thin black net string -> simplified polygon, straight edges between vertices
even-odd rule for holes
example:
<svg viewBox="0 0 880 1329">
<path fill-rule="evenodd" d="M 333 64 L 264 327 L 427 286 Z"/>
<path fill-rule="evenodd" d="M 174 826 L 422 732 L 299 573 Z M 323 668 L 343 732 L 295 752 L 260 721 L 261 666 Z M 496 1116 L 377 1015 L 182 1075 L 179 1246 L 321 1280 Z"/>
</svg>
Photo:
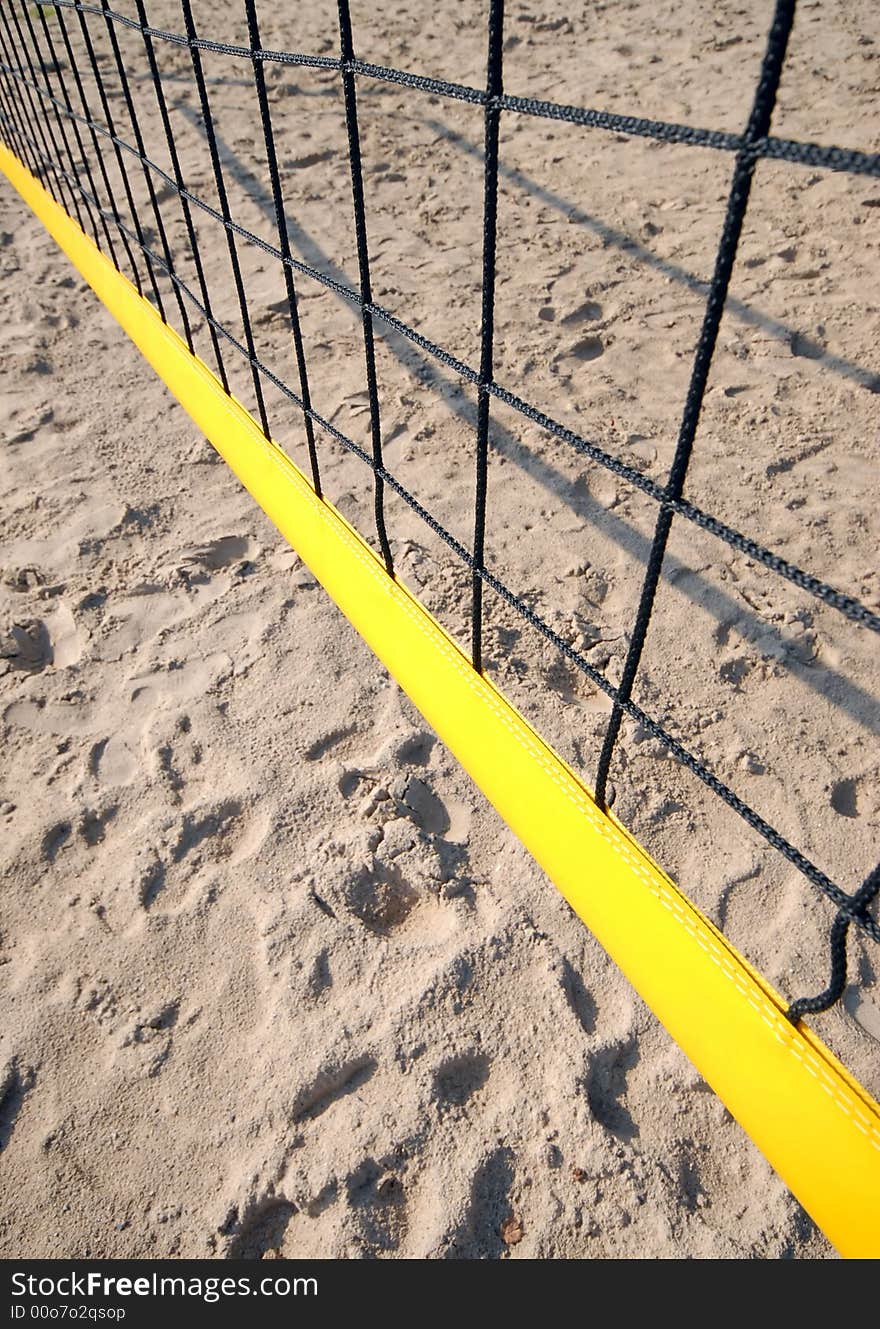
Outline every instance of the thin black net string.
<svg viewBox="0 0 880 1329">
<path fill-rule="evenodd" d="M 630 698 L 642 656 L 674 514 L 665 499 L 678 500 L 682 496 L 742 228 L 747 211 L 756 161 L 752 145 L 768 133 L 795 13 L 796 0 L 777 0 L 752 109 L 741 150 L 737 154 L 722 232 L 688 390 L 679 435 L 656 526 L 619 689 L 602 746 L 596 778 L 596 801 L 604 806 L 609 771 L 624 712 L 621 703 Z"/>
<path fill-rule="evenodd" d="M 230 218 L 229 202 L 214 127 L 210 103 L 199 50 L 195 42 L 197 36 L 192 11 L 191 0 L 181 0 L 185 26 L 190 42 L 190 52 L 199 98 L 222 218 L 227 223 Z M 267 439 L 271 437 L 261 378 L 253 363 L 256 357 L 254 337 L 235 236 L 227 224 L 225 228 L 229 258 L 247 347 L 252 366 L 252 381 L 262 430 Z"/>
<path fill-rule="evenodd" d="M 64 14 L 60 9 L 57 15 L 68 67 L 72 74 L 82 114 L 90 136 L 93 151 L 108 208 L 116 225 L 138 292 L 143 294 L 140 272 L 135 260 L 130 236 L 122 226 L 115 204 L 114 197 L 101 145 L 101 141 L 85 90 Z M 116 266 L 122 270 L 112 247 L 111 230 L 103 204 L 101 210 L 104 221 L 104 230 L 111 248 L 110 253 Z M 96 197 L 101 197 L 99 192 Z"/>
<path fill-rule="evenodd" d="M 25 164 L 38 179 L 39 169 L 34 161 L 30 146 L 22 136 L 18 124 L 7 89 L 5 70 L 0 81 L 0 135 L 5 146 Z"/>
<path fill-rule="evenodd" d="M 673 511 L 802 589 L 859 625 L 880 634 L 880 615 L 857 599 L 824 582 L 683 498 L 669 499 L 664 487 L 597 445 L 563 425 L 493 380 L 487 386 L 488 393 L 584 456 L 602 466 L 659 503 L 665 502 Z M 466 364 L 374 302 L 364 302 L 358 291 L 292 256 L 287 260 L 278 248 L 221 213 L 147 158 L 146 165 L 165 183 L 176 191 L 184 208 L 195 207 L 231 230 L 233 234 L 248 242 L 359 307 L 365 305 L 369 313 L 470 383 L 479 384 L 479 370 Z M 106 126 L 71 112 L 75 120 L 105 137 L 112 138 Z M 115 140 L 123 151 L 140 158 L 135 148 L 116 136 Z M 150 42 L 150 29 L 144 26 L 144 41 Z M 15 78 L 24 81 L 19 70 Z M 157 97 L 161 92 L 161 84 L 157 84 Z"/>
<path fill-rule="evenodd" d="M 120 176 L 130 215 L 133 223 L 139 249 L 144 253 L 147 272 L 156 305 L 161 316 L 165 318 L 164 307 L 153 264 L 146 252 L 145 240 L 139 213 L 134 197 L 125 157 L 118 142 L 115 124 L 105 83 L 97 58 L 90 30 L 84 12 L 78 12 L 79 27 L 97 90 L 104 118 L 112 136 L 113 153 Z"/>
<path fill-rule="evenodd" d="M 830 936 L 830 975 L 828 984 L 823 991 L 812 997 L 802 997 L 792 1002 L 787 1012 L 788 1019 L 794 1024 L 805 1015 L 819 1013 L 829 1009 L 839 1001 L 846 987 L 848 966 L 847 946 L 849 933 L 853 920 L 853 914 L 839 910 L 832 925 Z M 852 896 L 851 902 L 855 910 L 866 911 L 880 893 L 880 863 Z"/>
<path fill-rule="evenodd" d="M 322 496 L 321 480 L 312 419 L 310 414 L 311 396 L 294 279 L 284 201 L 263 63 L 254 54 L 253 70 L 264 137 L 288 308 L 303 407 L 304 424 L 313 483 L 316 494 Z M 255 52 L 260 49 L 260 34 L 255 0 L 245 0 L 250 41 Z"/>
<path fill-rule="evenodd" d="M 340 66 L 345 108 L 362 314 L 362 325 L 369 407 L 374 478 L 374 512 L 377 535 L 386 569 L 390 576 L 394 575 L 393 559 L 386 527 L 384 507 L 383 451 L 374 341 L 371 280 L 355 81 L 351 66 L 354 56 L 352 30 L 348 0 L 337 0 L 341 56 Z"/>
<path fill-rule="evenodd" d="M 144 0 L 136 0 L 136 3 L 149 71 L 162 125 L 173 173 L 173 180 L 166 180 L 179 201 L 204 309 L 219 376 L 225 391 L 231 391 L 213 314 L 206 276 L 176 142 L 151 35 L 148 29 Z"/>
<path fill-rule="evenodd" d="M 28 87 L 27 92 L 27 100 L 32 119 L 36 121 L 41 143 L 47 152 L 51 150 L 50 154 L 53 160 L 57 162 L 60 156 L 51 118 L 41 116 Z M 36 71 L 29 44 L 24 38 L 17 8 L 12 8 L 9 13 L 18 39 L 18 51 L 23 55 L 33 83 L 37 83 Z M 73 200 L 76 196 L 65 183 L 63 177 L 54 172 L 48 178 L 51 182 L 50 187 L 55 198 L 66 210 L 70 211 L 69 199 Z M 11 30 L 8 26 L 6 30 L 14 51 L 17 46 Z"/>
<path fill-rule="evenodd" d="M 493 377 L 494 311 L 495 294 L 500 111 L 498 100 L 503 93 L 503 34 L 504 0 L 490 0 L 488 20 L 487 93 L 484 116 L 484 180 L 480 360 L 477 409 L 475 497 L 473 558 L 471 646 L 473 667 L 482 672 L 483 605 L 481 572 L 484 566 L 488 476 L 490 397 L 488 389 Z"/>
<path fill-rule="evenodd" d="M 880 941 L 880 925 L 862 909 L 855 907 L 845 892 L 723 783 L 656 720 L 631 701 L 625 705 L 626 712 L 664 745 L 674 756 L 804 875 L 815 886 L 851 918 L 858 927 L 874 940 Z M 614 701 L 618 691 L 586 658 L 561 637 L 518 596 L 487 568 L 481 574 L 483 581 L 577 668 Z M 389 471 L 383 470 L 382 478 L 468 567 L 473 568 L 472 554 L 444 528 Z M 372 457 L 313 409 L 312 417 L 319 426 L 367 465 L 373 467 Z M 253 364 L 279 391 L 302 409 L 302 402 L 293 390 L 258 359 Z M 248 358 L 247 348 L 224 326 L 214 319 L 217 333 L 243 357 Z M 185 285 L 176 274 L 170 273 L 169 278 L 178 284 L 200 314 L 207 316 L 198 296 Z M 152 259 L 161 267 L 161 259 L 154 254 Z M 125 226 L 117 217 L 117 225 Z"/>
<path fill-rule="evenodd" d="M 44 127 L 32 94 L 29 79 L 25 83 L 25 98 L 20 98 L 18 104 L 22 129 L 26 125 L 30 127 L 31 135 L 42 144 L 48 170 L 44 174 L 45 183 L 55 200 L 65 207 L 63 181 L 55 165 L 53 166 L 54 159 L 48 144 Z M 0 7 L 0 16 L 3 22 L 3 32 L 0 38 L 5 60 L 12 64 L 15 51 L 20 50 L 23 44 L 20 39 L 17 49 L 10 22 L 4 9 Z"/>
<path fill-rule="evenodd" d="M 38 57 L 42 65 L 46 90 L 52 95 L 52 85 L 49 75 L 53 72 L 67 112 L 73 108 L 58 56 L 46 18 L 44 6 L 37 6 L 37 15 L 45 44 L 48 58 L 43 58 L 38 38 L 33 25 L 29 8 L 25 7 L 24 13 Z M 90 178 L 90 167 L 81 137 L 79 123 L 63 114 L 57 104 L 54 108 L 64 142 L 69 168 L 74 176 L 81 168 Z M 94 210 L 88 200 L 83 199 L 83 205 L 89 220 L 89 226 L 94 242 L 100 247 L 98 223 Z"/>
<path fill-rule="evenodd" d="M 681 497 L 677 499 L 670 498 L 663 487 L 603 448 L 564 426 L 495 381 L 486 384 L 488 393 L 578 452 L 601 465 L 659 503 L 666 503 L 674 512 L 788 580 L 859 625 L 880 634 L 880 615 L 857 599 L 824 582 Z M 117 143 L 123 151 L 143 161 L 162 181 L 179 192 L 182 205 L 196 207 L 241 238 L 352 303 L 366 307 L 369 313 L 473 385 L 479 384 L 479 370 L 463 362 L 374 302 L 365 302 L 358 291 L 292 256 L 286 259 L 278 248 L 229 218 L 175 180 L 148 158 L 142 160 L 137 150 L 96 121 L 89 122 L 74 113 L 76 120 Z M 149 41 L 150 28 L 143 27 L 145 41 Z M 27 83 L 18 70 L 15 77 Z"/>
<path fill-rule="evenodd" d="M 20 97 L 16 95 L 16 89 L 5 44 L 3 28 L 0 26 L 0 53 L 3 59 L 3 72 L 4 130 L 8 140 L 12 140 L 21 159 L 38 179 L 42 180 L 44 171 L 26 134 L 24 134 L 20 104 Z"/>
<path fill-rule="evenodd" d="M 23 14 L 30 38 L 30 47 L 24 42 L 25 51 L 33 50 L 36 56 L 36 66 L 27 53 L 28 65 L 36 81 L 36 67 L 42 71 L 42 80 L 47 90 L 51 91 L 46 64 L 41 55 L 29 7 L 25 7 Z M 75 162 L 73 157 L 67 130 L 68 126 L 57 107 L 53 107 L 54 113 L 54 124 L 58 131 L 57 141 L 52 130 L 52 119 L 47 120 L 53 144 L 53 149 L 58 152 L 57 144 L 59 140 L 64 146 L 63 156 L 66 160 L 71 171 L 75 174 Z M 87 231 L 84 215 L 91 217 L 86 206 L 82 202 L 77 190 L 68 185 L 68 191 L 73 203 L 74 214 L 82 230 Z M 13 10 L 13 17 L 18 28 L 17 13 Z M 97 231 L 93 229 L 93 235 L 97 239 Z"/>
<path fill-rule="evenodd" d="M 527 116 L 545 118 L 588 128 L 735 153 L 744 145 L 742 135 L 653 119 L 558 103 L 541 99 L 505 94 L 500 99 L 500 109 Z M 799 165 L 880 177 L 880 154 L 768 136 L 754 144 L 757 155 Z M 354 58 L 348 64 L 353 74 L 402 86 L 432 95 L 484 106 L 488 94 L 482 89 L 373 64 Z M 304 67 L 339 70 L 343 62 L 338 58 L 301 52 L 262 50 L 255 52 L 261 61 Z M 196 44 L 200 50 L 251 61 L 252 47 L 198 38 Z M 46 7 L 99 14 L 103 11 L 80 0 L 43 0 Z M 185 47 L 191 43 L 185 35 L 150 26 L 148 32 L 157 40 Z M 112 21 L 128 27 L 141 27 L 140 21 L 111 10 Z"/>
<path fill-rule="evenodd" d="M 38 5 L 37 11 L 50 59 L 50 65 L 54 69 L 62 99 L 64 111 L 62 119 L 70 123 L 81 167 L 93 196 L 98 199 L 99 192 L 92 170 L 91 161 L 80 131 L 80 120 L 74 111 L 73 103 L 64 73 L 64 68 L 46 18 L 44 5 Z M 108 253 L 115 265 L 119 267 L 112 243 L 112 232 L 100 209 L 96 212 L 94 207 L 86 198 L 86 205 L 93 223 L 95 243 L 101 248 L 98 227 L 99 223 L 108 245 Z"/>
<path fill-rule="evenodd" d="M 880 942 L 880 925 L 863 910 L 854 907 L 849 896 L 824 873 L 722 782 L 658 722 L 630 700 L 624 707 L 628 715 L 641 725 L 773 847 L 777 850 L 869 936 Z M 613 701 L 618 697 L 617 689 L 579 652 L 561 637 L 518 596 L 487 568 L 481 574 L 483 581 Z M 382 478 L 469 568 L 473 568 L 472 554 L 428 512 L 387 469 L 383 469 Z M 250 360 L 247 348 L 225 326 L 214 319 L 216 332 L 283 394 L 301 408 L 302 402 L 294 391 L 258 359 Z M 373 458 L 329 421 L 313 410 L 312 417 L 317 424 L 369 467 L 374 467 Z M 195 294 L 173 272 L 170 276 L 203 316 L 207 317 L 205 309 Z M 114 214 L 115 225 L 123 229 L 125 224 Z M 161 267 L 161 258 L 152 253 L 152 260 Z"/>
<path fill-rule="evenodd" d="M 187 190 L 178 166 L 173 179 L 148 159 L 143 149 L 125 142 L 114 130 L 97 120 L 86 103 L 80 115 L 62 92 L 62 99 L 54 98 L 47 79 L 41 86 L 17 63 L 14 67 L 4 47 L 0 102 L 0 127 L 5 138 L 14 138 L 23 156 L 35 164 L 35 174 L 45 178 L 47 170 L 59 186 L 64 181 L 95 209 L 103 231 L 108 225 L 142 251 L 145 260 L 163 274 L 205 320 L 214 340 L 231 346 L 246 359 L 252 371 L 277 387 L 311 420 L 372 468 L 375 478 L 394 490 L 470 569 L 478 579 L 492 589 L 612 699 L 628 715 L 637 720 L 677 758 L 794 865 L 837 906 L 838 914 L 832 933 L 832 1003 L 840 993 L 840 935 L 844 922 L 880 941 L 880 926 L 868 910 L 877 894 L 870 877 L 854 895 L 848 895 L 728 788 L 668 731 L 610 683 L 585 658 L 558 635 L 525 602 L 485 567 L 478 568 L 473 553 L 465 548 L 429 514 L 386 468 L 320 415 L 259 360 L 252 346 L 245 345 L 217 321 L 205 302 L 180 279 L 163 256 L 141 244 L 136 233 L 120 217 L 109 192 L 106 204 L 100 203 L 98 190 L 84 183 L 77 172 L 60 166 L 53 158 L 58 146 L 39 133 L 36 102 L 29 116 L 21 94 L 23 89 L 52 105 L 52 113 L 73 126 L 85 125 L 100 158 L 94 135 L 105 138 L 172 186 L 182 209 L 199 208 L 223 224 L 228 234 L 240 236 L 279 258 L 285 268 L 322 283 L 397 330 L 472 383 L 479 384 L 481 374 L 421 336 L 360 292 L 354 291 L 255 236 Z M 802 572 L 681 498 L 670 498 L 667 490 L 628 468 L 625 463 L 562 427 L 491 380 L 486 385 L 487 397 L 495 396 L 602 465 L 625 477 L 660 503 L 754 557 L 756 553 L 765 564 L 848 616 L 851 620 L 876 631 L 880 626 L 880 619 L 870 608 Z M 127 27 L 138 29 L 149 54 L 154 40 L 159 41 L 169 36 L 149 27 L 143 0 L 137 0 L 138 22 L 125 20 Z M 51 7 L 99 15 L 104 20 L 123 21 L 101 1 L 101 7 L 59 2 Z M 824 1004 L 805 1007 L 793 1002 L 788 1014 L 795 1019 L 809 1010 L 825 1009 L 827 992 L 805 1001 Z M 752 157 L 774 156 L 773 141 L 766 136 L 755 141 Z M 250 47 L 244 49 L 253 65 L 278 54 L 260 52 L 252 35 Z M 359 62 L 352 60 L 329 61 L 328 67 L 341 69 L 344 75 L 359 72 Z M 181 41 L 193 49 L 213 49 L 220 45 L 196 38 Z M 154 56 L 151 71 L 160 109 L 164 99 Z M 832 149 L 839 169 L 848 169 L 849 154 L 843 149 Z M 497 99 L 498 109 L 507 109 L 508 98 L 501 94 Z M 855 162 L 857 173 L 877 173 L 863 169 L 865 162 Z M 489 103 L 486 92 L 478 94 L 485 108 Z M 733 136 L 741 148 L 746 141 Z M 842 949 L 845 981 L 845 943 Z M 69 58 L 74 74 L 76 64 Z M 82 153 L 85 167 L 89 159 Z"/>
<path fill-rule="evenodd" d="M 165 263 L 170 271 L 174 266 L 169 240 L 153 182 L 153 176 L 145 162 L 145 146 L 117 36 L 116 27 L 106 15 L 109 8 L 108 0 L 102 0 L 112 52 L 137 150 L 141 157 L 142 172 Z M 178 287 L 173 288 L 188 346 L 192 349 L 192 338 L 186 305 Z"/>
</svg>

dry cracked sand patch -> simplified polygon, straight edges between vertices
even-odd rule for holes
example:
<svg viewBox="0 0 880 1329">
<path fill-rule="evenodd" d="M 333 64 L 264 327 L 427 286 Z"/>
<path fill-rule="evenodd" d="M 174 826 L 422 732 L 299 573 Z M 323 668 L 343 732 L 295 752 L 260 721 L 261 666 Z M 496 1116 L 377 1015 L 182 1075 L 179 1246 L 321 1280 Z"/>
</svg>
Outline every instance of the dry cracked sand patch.
<svg viewBox="0 0 880 1329">
<path fill-rule="evenodd" d="M 830 1248 L 647 1011 L 85 289 L 23 206 L 4 189 L 2 267 L 3 555 L 0 581 L 3 882 L 0 1241 L 5 1254 L 424 1257 L 829 1256 Z M 499 227 L 498 380 L 653 476 L 667 468 L 728 183 L 726 157 L 505 118 Z M 866 498 L 877 471 L 875 182 L 762 164 L 701 426 L 690 497 L 815 573 L 877 604 L 876 509 Z M 868 870 L 877 829 L 877 661 L 857 629 L 695 528 L 675 527 L 638 699 L 689 740 L 724 779 L 848 887 Z M 596 665 L 618 678 L 655 512 L 627 487 L 501 406 L 493 414 L 489 556 L 493 568 Z M 361 112 L 375 298 L 471 363 L 478 357 L 481 130 L 479 110 L 362 82 Z M 561 6 L 511 4 L 506 52 L 509 90 L 738 129 L 767 23 L 764 5 L 701 7 L 637 4 L 564 16 Z M 801 878 L 679 768 L 649 734 L 627 725 L 615 768 L 616 808 L 660 860 L 784 992 L 817 987 L 830 913 Z M 471 540 L 474 394 L 377 324 L 387 463 L 460 539 Z M 268 71 L 294 249 L 306 262 L 351 281 L 356 274 L 338 74 L 281 67 Z M 801 11 L 779 108 L 777 132 L 871 148 L 872 14 L 864 4 Z M 589 778 L 608 709 L 603 698 L 501 601 L 487 603 L 487 668 L 516 703 Z M 483 76 L 481 5 L 354 9 L 359 55 L 478 85 Z M 360 444 L 369 437 L 359 324 L 344 300 L 304 283 L 303 325 L 317 409 Z M 272 219 L 248 65 L 205 57 L 234 215 L 269 239 Z M 455 633 L 467 634 L 467 577 L 414 515 L 389 499 L 393 549 L 403 576 Z M 878 1090 L 876 952 L 857 942 L 848 1004 L 816 1024 L 868 1087 Z M 261 358 L 291 377 L 280 273 L 263 252 L 241 245 Z M 163 48 L 160 59 L 189 181 L 211 199 L 210 167 L 183 52 Z M 370 536 L 371 490 L 364 468 L 326 438 L 319 441 L 327 493 Z M 264 15 L 264 44 L 333 53 L 332 6 Z M 218 313 L 235 325 L 222 230 L 200 220 L 200 247 L 219 278 Z M 196 21 L 232 42 L 243 36 L 240 7 L 213 3 Z M 302 426 L 289 403 L 269 401 L 276 434 L 303 462 Z M 150 154 L 164 161 L 149 85 L 135 83 Z M 183 222 L 167 198 L 174 247 L 185 253 Z M 180 26 L 165 0 L 149 7 L 160 25 Z M 126 33 L 128 68 L 144 62 Z"/>
</svg>

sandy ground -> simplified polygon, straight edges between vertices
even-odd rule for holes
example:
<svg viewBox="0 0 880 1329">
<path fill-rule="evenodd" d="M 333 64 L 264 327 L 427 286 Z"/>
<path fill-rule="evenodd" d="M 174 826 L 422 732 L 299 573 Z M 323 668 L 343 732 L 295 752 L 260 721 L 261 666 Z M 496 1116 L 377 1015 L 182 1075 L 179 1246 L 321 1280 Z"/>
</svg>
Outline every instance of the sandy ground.
<svg viewBox="0 0 880 1329">
<path fill-rule="evenodd" d="M 0 1252 L 32 1256 L 829 1257 L 831 1249 L 712 1094 L 70 269 L 6 185 L 2 186 L 2 544 L 0 586 L 3 858 Z M 668 467 L 730 175 L 728 156 L 508 116 L 502 124 L 496 379 L 653 476 Z M 694 501 L 876 608 L 878 362 L 877 182 L 762 163 L 687 491 Z M 677 523 L 637 695 L 763 815 L 850 890 L 872 866 L 879 823 L 876 650 L 859 629 L 708 536 Z M 655 511 L 652 503 L 508 410 L 494 407 L 487 553 L 491 567 L 612 678 L 618 678 Z M 510 4 L 505 55 L 507 90 L 732 130 L 744 124 L 770 5 L 637 2 L 627 5 Z M 360 102 L 375 299 L 470 363 L 478 362 L 482 131 L 480 109 L 362 80 Z M 829 910 L 809 885 L 638 728 L 627 723 L 615 764 L 616 811 L 777 987 L 792 997 L 823 985 Z M 460 539 L 471 540 L 474 394 L 398 336 L 377 328 L 383 426 L 389 467 Z M 268 73 L 293 249 L 306 261 L 353 284 L 357 276 L 339 74 L 273 65 Z M 876 151 L 877 12 L 861 2 L 802 6 L 774 130 Z M 504 604 L 488 599 L 487 669 L 531 720 L 591 779 L 608 705 Z M 485 74 L 482 4 L 354 6 L 355 46 L 362 58 L 479 85 Z M 301 305 L 315 407 L 359 444 L 369 437 L 360 323 L 347 302 L 303 279 Z M 204 57 L 234 217 L 267 240 L 276 234 L 248 63 Z M 400 572 L 452 631 L 466 638 L 468 577 L 416 516 L 391 497 L 387 519 Z M 880 1091 L 876 949 L 856 941 L 847 1002 L 815 1026 L 871 1090 Z M 261 358 L 294 383 L 279 267 L 258 248 L 240 245 Z M 158 54 L 191 189 L 216 199 L 186 53 L 162 44 Z M 334 8 L 323 0 L 291 15 L 264 4 L 264 46 L 335 54 Z M 371 537 L 368 472 L 327 436 L 318 437 L 326 492 Z M 198 220 L 218 316 L 239 328 L 222 228 Z M 275 436 L 304 464 L 302 419 L 277 394 L 268 398 Z M 243 40 L 242 5 L 196 5 L 205 35 Z M 134 77 L 149 155 L 168 169 L 150 85 Z M 169 190 L 160 195 L 181 274 L 191 281 L 182 216 Z M 131 75 L 146 68 L 138 34 L 120 36 Z M 178 7 L 156 0 L 150 18 L 181 31 Z M 252 406 L 247 372 L 229 356 L 235 392 Z M 110 49 L 93 24 L 103 68 Z"/>
</svg>

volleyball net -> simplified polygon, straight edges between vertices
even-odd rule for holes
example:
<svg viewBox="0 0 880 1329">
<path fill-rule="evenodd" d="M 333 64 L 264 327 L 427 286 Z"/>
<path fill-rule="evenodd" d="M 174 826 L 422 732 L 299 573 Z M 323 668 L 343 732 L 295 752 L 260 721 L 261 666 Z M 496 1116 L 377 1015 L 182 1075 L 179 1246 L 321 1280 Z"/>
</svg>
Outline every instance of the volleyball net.
<svg viewBox="0 0 880 1329">
<path fill-rule="evenodd" d="M 866 177 L 880 177 L 880 155 L 771 135 L 772 120 L 795 13 L 795 0 L 775 4 L 745 129 L 734 134 L 505 93 L 503 0 L 487 3 L 485 84 L 473 87 L 360 60 L 347 0 L 339 0 L 333 54 L 265 49 L 256 0 L 235 6 L 246 42 L 220 42 L 198 24 L 192 0 L 111 8 L 109 2 L 3 0 L 0 10 L 0 159 L 5 173 L 161 376 L 604 945 L 832 1240 L 848 1254 L 878 1253 L 870 1215 L 880 1193 L 880 1116 L 877 1105 L 802 1021 L 835 1005 L 847 985 L 847 945 L 854 929 L 876 944 L 880 864 L 861 882 L 836 882 L 732 788 L 663 721 L 635 701 L 635 693 L 674 522 L 689 523 L 820 602 L 863 633 L 880 633 L 880 615 L 848 588 L 833 586 L 685 497 L 687 477 L 758 162 L 764 160 Z M 579 129 L 712 150 L 731 160 L 726 206 L 670 468 L 659 480 L 507 388 L 496 372 L 495 326 L 501 122 L 514 116 L 563 122 Z M 639 596 L 633 605 L 620 677 L 616 681 L 490 565 L 486 542 L 493 409 L 501 408 L 649 500 L 655 509 Z M 478 362 L 470 364 L 373 298 L 367 176 L 362 159 L 359 93 L 376 83 L 404 88 L 412 96 L 468 104 L 483 114 L 482 229 Z M 625 718 L 635 721 L 804 877 L 830 904 L 828 958 L 811 991 L 776 994 L 613 816 L 610 779 Z M 443 523 L 389 466 L 378 338 L 392 334 L 477 396 L 471 454 L 473 506 L 468 542 Z M 338 79 L 347 148 L 347 184 L 357 281 L 298 247 L 285 193 L 287 170 L 271 68 L 309 69 Z M 588 783 L 555 753 L 492 684 L 484 667 L 487 596 L 495 596 L 608 699 L 611 709 Z M 301 306 L 312 290 L 329 291 L 358 316 L 367 431 L 360 441 L 315 407 L 311 387 L 315 350 L 307 353 Z M 396 564 L 389 493 L 423 523 L 464 571 L 469 583 L 469 640 L 460 645 L 407 588 Z M 220 63 L 248 106 L 236 111 L 236 128 L 252 137 L 275 230 L 262 235 L 234 215 L 228 152 L 214 114 Z M 356 459 L 371 491 L 372 530 L 355 530 L 325 494 L 327 443 Z M 272 264 L 275 316 L 285 321 L 286 362 L 270 364 L 262 345 L 267 286 L 256 296 L 246 254 Z M 207 226 L 224 233 L 223 267 L 205 238 Z M 198 128 L 202 170 L 193 170 L 193 137 L 181 133 L 184 122 Z M 193 98 L 182 106 L 168 92 L 175 82 L 187 84 Z"/>
</svg>

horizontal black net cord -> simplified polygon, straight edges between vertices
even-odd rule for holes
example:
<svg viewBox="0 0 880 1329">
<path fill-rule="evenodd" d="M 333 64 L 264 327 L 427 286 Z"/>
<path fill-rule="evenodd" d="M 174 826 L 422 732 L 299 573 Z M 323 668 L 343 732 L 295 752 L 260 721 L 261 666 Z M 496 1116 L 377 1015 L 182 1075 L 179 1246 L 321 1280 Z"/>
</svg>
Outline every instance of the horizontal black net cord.
<svg viewBox="0 0 880 1329">
<path fill-rule="evenodd" d="M 494 380 L 485 386 L 488 393 L 578 452 L 611 472 L 654 500 L 703 529 L 844 615 L 848 620 L 880 634 L 880 615 L 855 597 L 840 591 L 680 496 L 670 496 L 662 486 L 622 460 L 558 422 Z M 228 217 L 193 192 L 179 186 L 175 179 L 137 148 L 94 119 L 87 119 L 30 79 L 23 69 L 9 67 L 0 59 L 0 71 L 7 73 L 54 106 L 61 115 L 93 130 L 138 161 L 193 206 L 220 223 L 238 237 L 260 248 L 269 256 L 368 312 L 471 384 L 480 384 L 479 372 L 432 341 L 378 303 L 364 300 L 360 292 L 298 259 Z M 90 6 L 73 5 L 73 0 L 65 0 L 63 6 L 93 12 Z M 146 30 L 133 22 L 129 26 Z"/>
<path fill-rule="evenodd" d="M 436 520 L 388 469 L 376 467 L 372 456 L 313 408 L 305 406 L 300 396 L 257 357 L 252 357 L 244 344 L 231 331 L 211 316 L 199 298 L 165 263 L 161 256 L 146 248 L 144 252 L 219 335 L 291 402 L 306 412 L 319 427 L 375 472 L 378 468 L 382 479 L 425 523 L 471 571 L 477 571 L 480 579 L 612 700 L 622 706 L 628 716 L 638 722 L 696 776 L 838 907 L 838 911 L 874 940 L 880 942 L 880 924 L 867 912 L 867 903 L 847 893 L 782 836 L 657 721 L 630 699 L 622 701 L 618 690 L 600 671 L 534 612 L 529 605 L 486 567 L 478 567 L 470 551 Z M 104 208 L 80 180 L 49 159 L 36 141 L 13 123 L 5 112 L 0 111 L 0 122 L 12 136 L 23 140 L 45 169 L 66 181 L 103 217 L 136 242 L 136 237 L 114 210 Z"/>
<path fill-rule="evenodd" d="M 543 100 L 503 94 L 493 97 L 488 91 L 357 60 L 284 51 L 258 49 L 180 34 L 142 24 L 128 16 L 75 0 L 43 0 L 44 9 L 69 9 L 106 18 L 161 41 L 243 59 L 334 70 L 346 69 L 361 76 L 484 107 L 490 100 L 500 110 L 663 141 L 732 152 L 741 151 L 746 145 L 742 135 L 561 104 Z M 853 174 L 880 177 L 880 155 L 820 144 L 765 136 L 747 144 L 756 159 L 762 157 Z"/>
</svg>

